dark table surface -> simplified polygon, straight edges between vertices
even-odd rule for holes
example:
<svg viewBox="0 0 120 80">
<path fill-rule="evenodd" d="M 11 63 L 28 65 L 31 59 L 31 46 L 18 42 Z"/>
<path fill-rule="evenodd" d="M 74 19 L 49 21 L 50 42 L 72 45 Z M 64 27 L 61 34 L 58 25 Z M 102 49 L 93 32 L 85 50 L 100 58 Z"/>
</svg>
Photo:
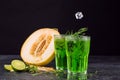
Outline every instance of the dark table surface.
<svg viewBox="0 0 120 80">
<path fill-rule="evenodd" d="M 90 56 L 89 59 L 88 75 L 88 79 L 86 80 L 120 80 L 120 56 Z M 42 72 L 36 75 L 30 74 L 32 73 L 24 72 L 9 72 L 5 70 L 4 69 L 4 64 L 10 64 L 11 60 L 16 59 L 21 59 L 19 55 L 0 55 L 0 80 L 70 80 L 68 79 L 67 78 L 67 74 L 65 73 L 60 74 L 56 73 L 48 73 Z M 54 60 L 49 64 L 46 66 L 55 67 L 55 62 Z M 80 79 L 78 79 L 78 78 L 74 80 L 83 80 L 79 78 Z"/>
</svg>

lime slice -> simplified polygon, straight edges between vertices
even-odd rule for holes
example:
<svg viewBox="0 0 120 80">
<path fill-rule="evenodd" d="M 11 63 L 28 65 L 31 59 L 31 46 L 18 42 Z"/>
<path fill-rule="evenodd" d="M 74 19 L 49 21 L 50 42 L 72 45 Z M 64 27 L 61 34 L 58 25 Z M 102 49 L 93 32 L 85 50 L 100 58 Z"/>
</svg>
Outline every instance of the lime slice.
<svg viewBox="0 0 120 80">
<path fill-rule="evenodd" d="M 11 65 L 12 66 L 14 70 L 21 71 L 26 69 L 26 65 L 23 61 L 19 60 L 12 60 Z"/>
<path fill-rule="evenodd" d="M 7 64 L 5 64 L 4 67 L 5 69 L 12 72 L 13 70 L 14 72 L 14 70 L 11 65 Z"/>
</svg>

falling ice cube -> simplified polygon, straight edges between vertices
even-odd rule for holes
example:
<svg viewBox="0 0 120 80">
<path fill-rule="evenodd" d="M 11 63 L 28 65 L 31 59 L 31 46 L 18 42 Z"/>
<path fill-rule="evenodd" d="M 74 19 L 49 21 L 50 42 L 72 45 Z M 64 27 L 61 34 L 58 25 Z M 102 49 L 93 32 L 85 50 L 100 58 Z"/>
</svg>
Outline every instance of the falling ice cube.
<svg viewBox="0 0 120 80">
<path fill-rule="evenodd" d="M 75 13 L 76 20 L 77 19 L 82 19 L 83 17 L 83 16 L 82 12 L 79 12 Z"/>
</svg>

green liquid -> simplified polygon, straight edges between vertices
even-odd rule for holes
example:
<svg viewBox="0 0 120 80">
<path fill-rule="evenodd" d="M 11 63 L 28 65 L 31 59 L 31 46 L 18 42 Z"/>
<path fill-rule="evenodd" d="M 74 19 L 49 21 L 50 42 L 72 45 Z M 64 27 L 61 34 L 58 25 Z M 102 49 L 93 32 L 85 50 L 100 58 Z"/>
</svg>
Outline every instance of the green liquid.
<svg viewBox="0 0 120 80">
<path fill-rule="evenodd" d="M 67 68 L 67 61 L 66 56 L 65 43 L 65 38 L 55 38 L 54 40 L 55 54 L 56 68 L 58 70 L 66 70 Z"/>
<path fill-rule="evenodd" d="M 68 36 L 65 41 L 67 42 L 65 42 L 66 48 L 67 60 L 68 72 L 71 73 L 69 72 L 76 73 L 82 73 L 86 74 L 87 72 L 88 64 L 88 60 L 90 45 L 90 38 L 84 37 L 79 38 L 75 37 Z"/>
</svg>

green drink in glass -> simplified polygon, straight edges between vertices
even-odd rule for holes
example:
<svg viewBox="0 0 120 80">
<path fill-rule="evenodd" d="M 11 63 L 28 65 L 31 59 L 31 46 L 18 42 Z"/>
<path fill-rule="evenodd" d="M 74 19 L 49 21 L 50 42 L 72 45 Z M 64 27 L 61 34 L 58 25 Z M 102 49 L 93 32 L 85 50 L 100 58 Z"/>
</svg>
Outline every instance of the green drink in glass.
<svg viewBox="0 0 120 80">
<path fill-rule="evenodd" d="M 66 70 L 67 68 L 67 62 L 66 58 L 67 60 L 66 56 L 65 43 L 65 35 L 54 35 L 54 41 L 55 55 L 56 69 L 59 70 Z"/>
<path fill-rule="evenodd" d="M 67 37 L 66 35 L 65 41 L 66 49 L 67 61 L 67 65 L 68 73 L 74 73 L 72 74 L 76 73 L 80 73 L 85 74 L 87 73 L 88 63 L 88 59 L 90 47 L 90 37 L 88 36 L 77 36 L 79 35 L 75 36 L 76 35 L 72 36 L 74 35 L 68 35 Z"/>
</svg>

